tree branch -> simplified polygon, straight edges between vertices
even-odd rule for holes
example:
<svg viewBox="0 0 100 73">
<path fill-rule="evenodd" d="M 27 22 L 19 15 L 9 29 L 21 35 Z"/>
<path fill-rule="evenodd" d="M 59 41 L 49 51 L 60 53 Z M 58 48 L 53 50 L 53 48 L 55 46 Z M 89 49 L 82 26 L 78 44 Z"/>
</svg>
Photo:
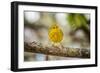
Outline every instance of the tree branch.
<svg viewBox="0 0 100 73">
<path fill-rule="evenodd" d="M 64 47 L 60 48 L 56 46 L 49 46 L 51 47 L 47 46 L 46 47 L 42 46 L 42 44 L 37 44 L 36 42 L 28 43 L 24 42 L 24 48 L 25 52 L 39 53 L 45 54 L 48 55 L 60 56 L 67 57 L 72 57 L 85 58 L 90 58 L 90 50 L 88 49 L 76 48 L 72 48 Z"/>
</svg>

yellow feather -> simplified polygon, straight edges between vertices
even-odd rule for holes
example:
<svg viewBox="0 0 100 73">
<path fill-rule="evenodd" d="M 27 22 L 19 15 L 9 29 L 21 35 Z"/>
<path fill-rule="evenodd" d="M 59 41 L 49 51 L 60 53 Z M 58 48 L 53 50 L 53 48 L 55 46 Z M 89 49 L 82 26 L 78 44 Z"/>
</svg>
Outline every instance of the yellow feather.
<svg viewBox="0 0 100 73">
<path fill-rule="evenodd" d="M 62 31 L 57 24 L 55 24 L 51 25 L 51 26 L 48 33 L 49 39 L 51 42 L 56 43 L 60 43 L 62 41 L 63 37 L 63 32 Z"/>
</svg>

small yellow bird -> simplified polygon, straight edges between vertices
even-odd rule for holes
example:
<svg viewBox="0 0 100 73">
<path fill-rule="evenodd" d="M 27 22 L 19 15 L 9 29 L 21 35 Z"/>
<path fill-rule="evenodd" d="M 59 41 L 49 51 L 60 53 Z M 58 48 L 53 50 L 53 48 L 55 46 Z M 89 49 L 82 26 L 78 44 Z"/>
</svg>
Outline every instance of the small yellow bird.
<svg viewBox="0 0 100 73">
<path fill-rule="evenodd" d="M 62 31 L 57 24 L 55 24 L 51 25 L 51 26 L 48 33 L 49 37 L 49 40 L 55 44 L 53 45 L 56 45 L 62 41 L 63 37 L 63 32 Z"/>
</svg>

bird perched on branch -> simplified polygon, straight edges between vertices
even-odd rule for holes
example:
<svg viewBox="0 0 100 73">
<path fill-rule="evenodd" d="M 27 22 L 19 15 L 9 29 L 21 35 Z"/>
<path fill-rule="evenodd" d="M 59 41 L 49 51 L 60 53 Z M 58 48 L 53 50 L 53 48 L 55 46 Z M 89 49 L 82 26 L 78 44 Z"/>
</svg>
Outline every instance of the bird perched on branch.
<svg viewBox="0 0 100 73">
<path fill-rule="evenodd" d="M 51 26 L 48 33 L 49 39 L 53 44 L 53 46 L 57 46 L 57 44 L 60 44 L 63 39 L 63 33 L 59 26 L 56 24 L 55 24 L 51 25 Z"/>
</svg>

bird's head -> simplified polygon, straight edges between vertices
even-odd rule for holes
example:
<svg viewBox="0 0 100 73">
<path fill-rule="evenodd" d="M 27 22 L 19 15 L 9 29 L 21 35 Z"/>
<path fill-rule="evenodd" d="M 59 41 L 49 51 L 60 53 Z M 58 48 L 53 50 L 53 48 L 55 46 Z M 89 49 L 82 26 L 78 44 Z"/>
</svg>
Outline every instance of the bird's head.
<svg viewBox="0 0 100 73">
<path fill-rule="evenodd" d="M 51 29 L 59 29 L 59 26 L 57 24 L 53 24 L 50 28 Z"/>
</svg>

